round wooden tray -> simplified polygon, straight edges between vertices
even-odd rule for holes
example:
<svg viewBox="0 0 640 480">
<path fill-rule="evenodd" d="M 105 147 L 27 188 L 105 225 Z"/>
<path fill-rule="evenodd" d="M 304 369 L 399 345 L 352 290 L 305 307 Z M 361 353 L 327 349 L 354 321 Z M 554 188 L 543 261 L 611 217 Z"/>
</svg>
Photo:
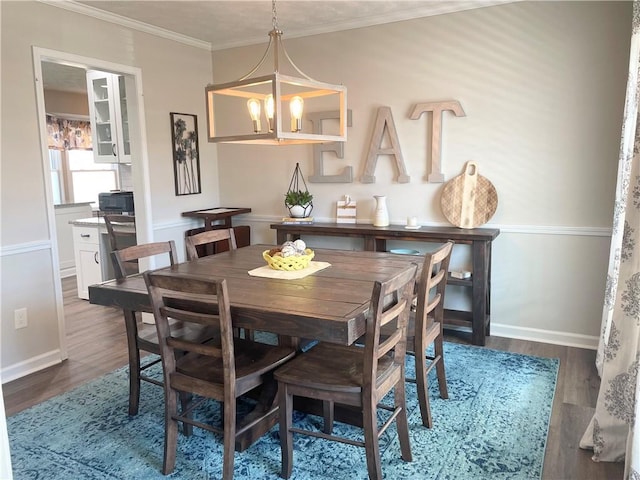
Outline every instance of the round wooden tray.
<svg viewBox="0 0 640 480">
<path fill-rule="evenodd" d="M 483 176 L 479 175 L 477 165 L 470 161 L 465 166 L 463 173 L 455 177 L 444 185 L 441 197 L 441 208 L 446 219 L 455 226 L 462 228 L 474 228 L 487 223 L 496 212 L 498 201 L 498 196 L 495 188 L 491 182 Z"/>
</svg>

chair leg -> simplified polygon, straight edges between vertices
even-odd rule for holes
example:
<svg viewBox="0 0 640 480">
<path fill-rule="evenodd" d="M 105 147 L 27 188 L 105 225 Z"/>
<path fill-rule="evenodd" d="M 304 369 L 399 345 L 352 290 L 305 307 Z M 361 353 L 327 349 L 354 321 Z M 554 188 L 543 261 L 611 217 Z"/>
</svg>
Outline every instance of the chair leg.
<svg viewBox="0 0 640 480">
<path fill-rule="evenodd" d="M 367 467 L 370 480 L 379 480 L 383 479 L 381 470 L 380 455 L 377 421 L 377 407 L 375 402 L 367 402 L 363 407 L 363 422 Z"/>
<path fill-rule="evenodd" d="M 323 400 L 323 407 L 324 427 L 323 431 L 327 434 L 331 434 L 333 430 L 334 416 L 334 402 L 329 400 Z"/>
<path fill-rule="evenodd" d="M 140 389 L 140 362 L 139 351 L 136 350 L 136 354 L 130 355 L 129 368 L 129 415 L 133 416 L 137 415 L 139 411 Z"/>
<path fill-rule="evenodd" d="M 419 404 L 423 425 L 428 428 L 432 428 L 432 421 L 430 407 L 426 368 L 425 348 L 416 344 L 415 353 L 415 360 L 416 382 Z"/>
<path fill-rule="evenodd" d="M 409 435 L 409 430 L 407 414 L 405 381 L 399 381 L 394 388 L 394 398 L 395 408 L 402 408 L 396 419 L 396 425 L 401 451 L 401 455 L 402 459 L 408 462 L 412 461 L 412 456 Z"/>
<path fill-rule="evenodd" d="M 165 444 L 164 453 L 163 474 L 167 475 L 172 473 L 175 467 L 177 443 L 178 423 L 174 418 L 177 414 L 177 402 L 176 393 L 172 391 L 164 397 L 166 402 L 165 409 Z"/>
<path fill-rule="evenodd" d="M 127 339 L 129 362 L 129 415 L 133 416 L 137 415 L 139 410 L 140 388 L 140 353 L 137 342 L 137 322 L 135 312 L 128 310 L 124 310 L 124 315 Z"/>
<path fill-rule="evenodd" d="M 435 341 L 435 355 L 440 357 L 436 367 L 438 381 L 440 393 L 441 398 L 445 399 L 449 399 L 446 377 L 444 360 L 443 343 L 443 339 L 440 335 Z"/>
<path fill-rule="evenodd" d="M 192 394 L 185 392 L 179 392 L 181 407 L 181 412 L 185 412 L 189 407 L 189 405 L 192 399 Z M 188 437 L 192 435 L 193 431 L 193 425 L 185 422 L 183 422 L 183 431 L 184 435 Z"/>
<path fill-rule="evenodd" d="M 244 338 L 247 340 L 253 341 L 255 340 L 254 331 L 249 329 L 244 328 Z"/>
<path fill-rule="evenodd" d="M 279 432 L 281 448 L 281 477 L 287 479 L 291 477 L 293 464 L 293 435 L 290 429 L 292 425 L 293 403 L 292 395 L 289 394 L 286 383 L 278 383 L 279 421 Z"/>
<path fill-rule="evenodd" d="M 235 438 L 236 438 L 236 398 L 226 398 L 224 404 L 224 435 L 223 442 L 224 446 L 223 459 L 223 471 L 222 480 L 232 480 L 234 471 Z"/>
</svg>

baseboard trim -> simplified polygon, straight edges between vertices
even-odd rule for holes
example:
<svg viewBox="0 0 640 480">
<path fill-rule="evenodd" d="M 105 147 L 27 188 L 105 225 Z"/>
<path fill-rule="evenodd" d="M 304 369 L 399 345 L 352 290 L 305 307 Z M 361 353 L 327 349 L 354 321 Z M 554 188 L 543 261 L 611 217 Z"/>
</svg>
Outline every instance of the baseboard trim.
<svg viewBox="0 0 640 480">
<path fill-rule="evenodd" d="M 71 277 L 76 275 L 76 270 L 75 265 L 70 267 L 60 269 L 60 277 L 62 278 L 66 278 Z"/>
<path fill-rule="evenodd" d="M 17 379 L 44 369 L 51 366 L 59 364 L 62 362 L 60 349 L 58 349 L 45 353 L 2 369 L 0 372 L 0 382 L 3 384 Z"/>
<path fill-rule="evenodd" d="M 491 335 L 494 336 L 510 338 L 544 343 L 595 350 L 597 349 L 599 341 L 599 337 L 567 332 L 560 332 L 533 328 L 491 323 Z"/>
</svg>

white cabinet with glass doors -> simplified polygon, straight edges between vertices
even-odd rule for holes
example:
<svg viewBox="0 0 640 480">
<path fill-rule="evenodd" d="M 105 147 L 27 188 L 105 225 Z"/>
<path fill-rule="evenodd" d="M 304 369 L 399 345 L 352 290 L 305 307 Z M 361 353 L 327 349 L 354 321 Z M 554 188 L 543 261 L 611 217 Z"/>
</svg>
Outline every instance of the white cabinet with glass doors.
<svg viewBox="0 0 640 480">
<path fill-rule="evenodd" d="M 92 132 L 94 158 L 95 162 L 104 163 L 131 163 L 131 153 L 125 83 L 123 76 L 99 71 L 87 71 L 87 83 Z"/>
</svg>

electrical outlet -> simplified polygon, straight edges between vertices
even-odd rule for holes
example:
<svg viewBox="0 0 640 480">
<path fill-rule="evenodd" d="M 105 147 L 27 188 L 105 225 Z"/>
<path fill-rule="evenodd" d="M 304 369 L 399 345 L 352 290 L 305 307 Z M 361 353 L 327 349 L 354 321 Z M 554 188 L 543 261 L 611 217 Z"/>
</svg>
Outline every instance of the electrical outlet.
<svg viewBox="0 0 640 480">
<path fill-rule="evenodd" d="M 27 308 L 21 308 L 14 311 L 14 316 L 15 330 L 20 329 L 28 327 L 27 314 Z"/>
</svg>

